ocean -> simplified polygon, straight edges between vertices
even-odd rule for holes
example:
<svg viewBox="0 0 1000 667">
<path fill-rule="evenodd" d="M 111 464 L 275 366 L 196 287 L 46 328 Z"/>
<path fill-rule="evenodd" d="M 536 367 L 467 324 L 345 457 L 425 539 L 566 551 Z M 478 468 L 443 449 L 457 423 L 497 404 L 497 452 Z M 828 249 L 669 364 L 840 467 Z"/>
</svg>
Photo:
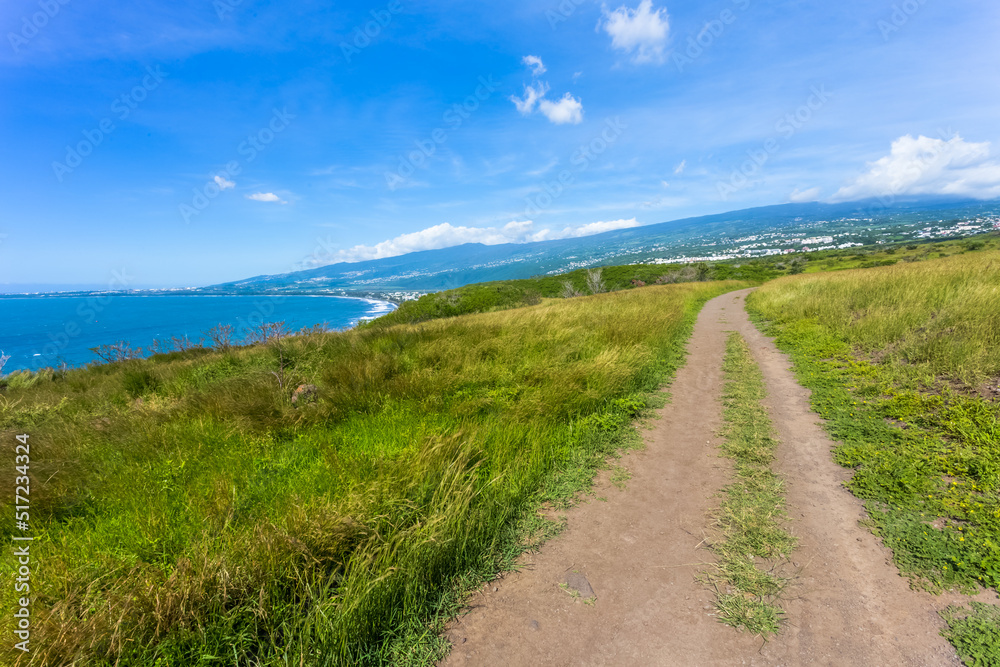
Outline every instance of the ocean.
<svg viewBox="0 0 1000 667">
<path fill-rule="evenodd" d="M 128 295 L 95 294 L 86 296 L 41 295 L 28 297 L 0 298 L 0 351 L 11 357 L 2 373 L 61 366 L 78 367 L 97 360 L 90 348 L 125 340 L 133 347 L 147 348 L 153 341 L 186 336 L 195 341 L 206 336 L 205 332 L 219 324 L 234 325 L 236 339 L 243 340 L 252 328 L 264 322 L 283 322 L 291 329 L 322 325 L 330 329 L 343 329 L 390 312 L 395 308 L 392 304 L 373 300 L 320 296 Z"/>
</svg>

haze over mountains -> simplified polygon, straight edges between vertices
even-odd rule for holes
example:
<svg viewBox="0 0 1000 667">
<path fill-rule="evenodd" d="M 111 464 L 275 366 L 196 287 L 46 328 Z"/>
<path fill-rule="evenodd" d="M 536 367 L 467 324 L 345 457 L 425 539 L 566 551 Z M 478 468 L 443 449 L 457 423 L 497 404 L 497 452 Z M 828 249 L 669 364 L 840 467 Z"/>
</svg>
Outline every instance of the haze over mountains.
<svg viewBox="0 0 1000 667">
<path fill-rule="evenodd" d="M 286 274 L 263 276 L 212 286 L 211 291 L 240 292 L 316 292 L 381 294 L 436 291 L 478 282 L 517 279 L 599 265 L 701 261 L 759 257 L 790 252 L 915 239 L 940 238 L 979 233 L 1000 227 L 1000 202 L 919 199 L 885 206 L 876 201 L 831 204 L 815 203 L 772 206 L 673 221 L 578 238 L 519 244 L 486 245 L 470 244 L 354 263 L 341 263 Z"/>
</svg>

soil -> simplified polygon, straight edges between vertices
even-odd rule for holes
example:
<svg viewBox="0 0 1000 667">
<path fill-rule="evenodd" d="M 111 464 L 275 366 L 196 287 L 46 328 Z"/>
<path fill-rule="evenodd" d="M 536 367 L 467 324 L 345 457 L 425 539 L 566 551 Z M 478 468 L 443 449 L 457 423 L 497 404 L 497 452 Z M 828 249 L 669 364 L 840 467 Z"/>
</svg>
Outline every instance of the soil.
<svg viewBox="0 0 1000 667">
<path fill-rule="evenodd" d="M 726 294 L 705 305 L 688 346 L 689 357 L 670 387 L 672 399 L 645 435 L 646 449 L 627 454 L 619 463 L 633 474 L 624 490 L 617 489 L 605 474 L 587 500 L 566 512 L 567 528 L 538 552 L 523 556 L 517 570 L 473 595 L 467 612 L 452 621 L 445 632 L 454 650 L 440 665 L 576 666 L 585 665 L 740 665 L 935 666 L 961 665 L 949 643 L 939 634 L 944 625 L 937 610 L 969 599 L 953 593 L 938 596 L 912 590 L 892 562 L 890 552 L 858 522 L 864 518 L 863 505 L 842 486 L 849 473 L 832 461 L 830 441 L 809 405 L 809 392 L 795 381 L 788 359 L 750 324 L 743 307 L 747 291 Z M 800 568 L 783 603 L 788 618 L 779 636 L 767 642 L 720 624 L 714 615 L 714 593 L 695 579 L 713 557 L 705 547 L 712 512 L 729 477 L 729 461 L 720 457 L 722 362 L 727 332 L 735 330 L 744 334 L 765 377 L 768 393 L 766 403 L 780 438 L 776 471 L 786 478 L 790 530 L 800 541 L 791 558 Z M 995 594 L 982 593 L 978 599 L 996 602 Z"/>
</svg>

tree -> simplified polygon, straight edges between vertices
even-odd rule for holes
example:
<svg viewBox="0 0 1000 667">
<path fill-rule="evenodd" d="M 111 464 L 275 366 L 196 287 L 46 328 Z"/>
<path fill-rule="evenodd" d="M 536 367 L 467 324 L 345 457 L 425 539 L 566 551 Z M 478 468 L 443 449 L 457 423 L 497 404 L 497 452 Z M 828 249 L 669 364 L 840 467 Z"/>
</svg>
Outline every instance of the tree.
<svg viewBox="0 0 1000 667">
<path fill-rule="evenodd" d="M 265 344 L 273 340 L 280 340 L 291 335 L 284 321 L 270 323 L 265 321 L 249 331 L 248 341 L 253 344 Z"/>
<path fill-rule="evenodd" d="M 226 351 L 234 347 L 233 340 L 235 329 L 234 325 L 225 325 L 221 323 L 209 330 L 206 334 L 208 338 L 216 349 Z"/>
<path fill-rule="evenodd" d="M 173 336 L 171 338 L 173 345 L 175 351 L 184 352 L 190 349 L 204 346 L 203 345 L 204 339 L 200 339 L 196 342 L 190 339 L 188 335 L 184 334 L 182 337 Z"/>
<path fill-rule="evenodd" d="M 142 353 L 142 348 L 131 348 L 130 344 L 126 341 L 118 341 L 112 344 L 104 345 L 88 349 L 104 363 L 113 363 L 141 358 Z"/>
</svg>

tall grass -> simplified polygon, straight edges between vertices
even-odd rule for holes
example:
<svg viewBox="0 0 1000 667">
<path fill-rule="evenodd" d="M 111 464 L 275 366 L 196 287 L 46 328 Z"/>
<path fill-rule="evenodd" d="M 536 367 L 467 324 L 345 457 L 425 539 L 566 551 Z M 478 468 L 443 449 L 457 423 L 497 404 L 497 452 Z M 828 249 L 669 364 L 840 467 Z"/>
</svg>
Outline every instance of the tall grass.
<svg viewBox="0 0 1000 667">
<path fill-rule="evenodd" d="M 495 569 L 517 541 L 520 523 L 551 481 L 600 451 L 645 405 L 645 398 L 680 361 L 682 344 L 703 301 L 739 285 L 714 283 L 657 287 L 410 325 L 371 327 L 338 334 L 314 334 L 252 348 L 164 355 L 54 375 L 0 394 L 0 438 L 27 431 L 32 443 L 32 516 L 38 572 L 34 587 L 33 653 L 16 652 L 7 625 L 2 639 L 8 665 L 330 665 L 403 663 L 415 659 L 409 637 L 420 635 L 460 576 Z M 289 397 L 304 382 L 320 387 L 317 402 L 295 408 Z M 0 604 L 13 608 L 11 575 L 5 572 Z M 281 362 L 285 381 L 280 386 L 273 372 Z"/>
<path fill-rule="evenodd" d="M 956 255 L 945 259 L 866 270 L 783 278 L 766 285 L 750 297 L 749 305 L 764 318 L 779 324 L 807 321 L 815 322 L 835 336 L 851 343 L 861 354 L 892 364 L 904 364 L 931 376 L 946 376 L 972 385 L 1000 375 L 1000 251 Z"/>
</svg>

